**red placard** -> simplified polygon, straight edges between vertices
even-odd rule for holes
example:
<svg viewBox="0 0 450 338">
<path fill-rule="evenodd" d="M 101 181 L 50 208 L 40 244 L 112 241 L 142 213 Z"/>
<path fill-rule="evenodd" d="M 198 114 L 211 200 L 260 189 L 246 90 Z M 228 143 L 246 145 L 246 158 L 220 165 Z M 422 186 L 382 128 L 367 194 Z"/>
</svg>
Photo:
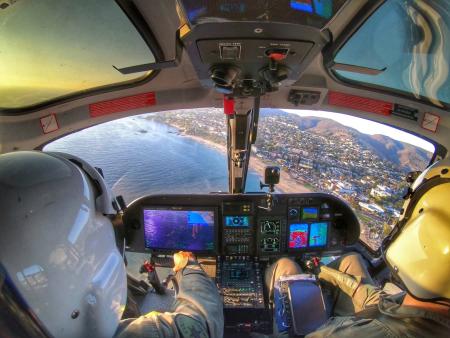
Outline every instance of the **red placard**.
<svg viewBox="0 0 450 338">
<path fill-rule="evenodd" d="M 97 117 L 120 112 L 136 109 L 142 108 L 156 104 L 156 98 L 154 92 L 145 93 L 111 100 L 94 103 L 89 105 L 90 117 Z"/>
<path fill-rule="evenodd" d="M 224 113 L 226 115 L 233 115 L 235 111 L 235 102 L 233 98 L 230 98 L 224 95 L 223 99 Z"/>
<path fill-rule="evenodd" d="M 337 92 L 329 91 L 328 102 L 331 105 L 353 109 L 382 115 L 387 116 L 391 114 L 393 107 L 393 103 L 353 95 Z"/>
</svg>

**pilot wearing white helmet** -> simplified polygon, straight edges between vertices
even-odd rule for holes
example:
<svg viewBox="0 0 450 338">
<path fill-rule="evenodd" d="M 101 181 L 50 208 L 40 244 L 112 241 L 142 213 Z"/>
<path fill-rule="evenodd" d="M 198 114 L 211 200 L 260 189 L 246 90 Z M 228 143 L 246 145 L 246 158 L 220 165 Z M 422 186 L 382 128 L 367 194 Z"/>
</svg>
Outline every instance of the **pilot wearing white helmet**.
<svg viewBox="0 0 450 338">
<path fill-rule="evenodd" d="M 117 248 L 111 218 L 117 213 L 114 207 L 115 200 L 99 173 L 83 160 L 70 155 L 59 153 L 46 153 L 34 151 L 9 153 L 0 156 L 0 204 L 2 211 L 0 246 L 0 335 L 13 336 L 95 337 L 189 337 L 193 334 L 197 337 L 221 337 L 223 333 L 223 321 L 222 304 L 216 287 L 190 254 L 182 253 L 175 255 L 179 291 L 173 312 L 167 313 L 154 313 L 135 319 L 121 320 L 127 297 L 127 276 L 123 259 Z"/>
</svg>

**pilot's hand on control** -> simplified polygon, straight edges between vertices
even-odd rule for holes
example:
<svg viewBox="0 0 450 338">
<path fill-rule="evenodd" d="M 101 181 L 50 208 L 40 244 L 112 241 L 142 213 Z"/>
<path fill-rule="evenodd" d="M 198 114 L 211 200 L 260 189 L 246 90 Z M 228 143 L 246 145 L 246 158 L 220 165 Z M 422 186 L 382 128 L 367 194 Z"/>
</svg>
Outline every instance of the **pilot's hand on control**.
<svg viewBox="0 0 450 338">
<path fill-rule="evenodd" d="M 173 267 L 174 272 L 177 272 L 185 268 L 188 264 L 190 262 L 196 261 L 196 259 L 192 252 L 183 251 L 179 251 L 179 252 L 174 254 L 173 256 L 174 264 L 174 269 Z"/>
<path fill-rule="evenodd" d="M 361 276 L 354 276 L 334 269 L 327 266 L 320 266 L 320 272 L 318 276 L 320 280 L 324 281 L 340 289 L 352 298 L 361 283 Z"/>
</svg>

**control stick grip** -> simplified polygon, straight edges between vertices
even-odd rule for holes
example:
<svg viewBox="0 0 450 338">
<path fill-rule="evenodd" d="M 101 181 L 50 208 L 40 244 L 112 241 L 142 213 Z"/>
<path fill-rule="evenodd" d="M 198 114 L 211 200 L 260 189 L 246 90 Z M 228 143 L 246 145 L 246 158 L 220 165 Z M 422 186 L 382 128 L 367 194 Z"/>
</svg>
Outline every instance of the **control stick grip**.
<svg viewBox="0 0 450 338">
<path fill-rule="evenodd" d="M 154 265 L 150 262 L 149 261 L 145 261 L 143 265 L 142 265 L 140 269 L 140 273 L 147 273 L 147 279 L 148 281 L 154 289 L 157 294 L 164 295 L 166 292 L 166 288 L 162 285 L 160 281 Z"/>
<path fill-rule="evenodd" d="M 309 260 L 305 262 L 307 269 L 315 275 L 318 276 L 321 270 L 320 269 L 320 268 L 322 264 L 319 257 L 313 257 Z"/>
</svg>

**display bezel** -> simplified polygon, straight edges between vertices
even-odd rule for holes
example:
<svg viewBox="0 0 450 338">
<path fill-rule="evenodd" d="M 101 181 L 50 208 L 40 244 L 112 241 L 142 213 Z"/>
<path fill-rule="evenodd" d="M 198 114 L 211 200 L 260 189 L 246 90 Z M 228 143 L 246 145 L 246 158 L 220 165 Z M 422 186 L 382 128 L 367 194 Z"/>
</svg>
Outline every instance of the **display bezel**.
<svg viewBox="0 0 450 338">
<path fill-rule="evenodd" d="M 286 228 L 286 237 L 285 235 L 286 241 L 286 247 L 288 251 L 289 252 L 294 253 L 292 252 L 312 251 L 321 250 L 327 248 L 329 243 L 330 231 L 330 226 L 331 222 L 327 221 L 317 220 L 308 220 L 310 221 L 289 222 Z M 290 248 L 289 246 L 290 234 L 290 226 L 293 224 L 308 224 L 307 246 L 299 248 Z M 310 246 L 310 243 L 311 225 L 315 223 L 325 223 L 327 226 L 327 232 L 326 241 L 325 245 L 317 246 Z"/>
<path fill-rule="evenodd" d="M 219 213 L 217 207 L 204 206 L 206 207 L 198 206 L 172 206 L 150 205 L 141 206 L 140 213 L 142 228 L 142 235 L 143 245 L 146 251 L 153 253 L 160 254 L 172 254 L 179 251 L 184 249 L 178 248 L 173 248 L 171 249 L 154 247 L 150 248 L 146 246 L 145 233 L 144 210 L 156 210 L 179 211 L 212 211 L 214 214 L 214 249 L 210 250 L 189 250 L 195 254 L 206 255 L 208 254 L 213 255 L 217 255 L 219 250 L 218 246 L 219 228 Z"/>
</svg>

